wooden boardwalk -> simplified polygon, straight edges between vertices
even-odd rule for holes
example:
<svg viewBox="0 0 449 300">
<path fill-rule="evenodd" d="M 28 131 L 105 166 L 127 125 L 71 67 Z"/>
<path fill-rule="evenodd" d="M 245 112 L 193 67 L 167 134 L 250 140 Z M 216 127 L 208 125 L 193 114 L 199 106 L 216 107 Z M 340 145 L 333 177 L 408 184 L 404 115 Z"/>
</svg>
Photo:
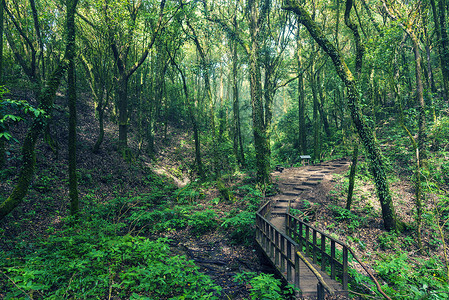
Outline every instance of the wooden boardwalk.
<svg viewBox="0 0 449 300">
<path fill-rule="evenodd" d="M 323 180 L 330 180 L 332 171 L 338 168 L 347 168 L 348 163 L 344 160 L 330 165 L 312 166 L 302 168 L 300 173 L 298 168 L 285 169 L 282 173 L 275 173 L 282 193 L 270 199 L 258 212 L 256 218 L 256 239 L 262 250 L 285 280 L 299 289 L 298 298 L 313 298 L 324 299 L 324 294 L 340 295 L 339 300 L 348 296 L 348 251 L 345 244 L 338 241 L 289 214 L 289 208 L 299 208 L 304 200 L 308 200 L 304 196 Z"/>
</svg>

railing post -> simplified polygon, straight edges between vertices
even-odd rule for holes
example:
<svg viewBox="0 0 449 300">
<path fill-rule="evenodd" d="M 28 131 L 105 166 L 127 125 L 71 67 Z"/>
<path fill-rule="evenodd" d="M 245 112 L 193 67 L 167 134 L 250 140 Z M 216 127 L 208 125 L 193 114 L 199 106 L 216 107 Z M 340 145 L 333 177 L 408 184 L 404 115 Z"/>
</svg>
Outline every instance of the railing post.
<svg viewBox="0 0 449 300">
<path fill-rule="evenodd" d="M 295 287 L 299 289 L 300 285 L 300 264 L 299 259 L 300 261 L 299 255 L 296 253 L 300 251 L 298 246 L 295 246 L 294 260 L 295 264 L 295 279 L 294 281 Z"/>
<path fill-rule="evenodd" d="M 282 273 L 285 272 L 285 262 L 286 260 L 284 256 L 285 254 L 285 246 L 286 240 L 284 236 L 282 234 L 281 239 L 281 254 L 282 252 L 281 261 L 281 271 Z"/>
<path fill-rule="evenodd" d="M 317 287 L 317 298 L 318 300 L 322 300 L 326 299 L 324 297 L 324 288 L 322 284 L 320 283 L 322 282 L 318 282 Z"/>
<path fill-rule="evenodd" d="M 299 222 L 299 225 L 297 229 L 296 229 L 296 225 L 295 228 L 299 234 L 299 239 L 298 237 L 297 243 L 299 244 L 300 252 L 304 251 L 303 250 L 303 226 L 301 222 Z"/>
<path fill-rule="evenodd" d="M 262 238 L 262 247 L 265 252 L 267 252 L 266 243 L 266 224 L 264 221 L 261 225 L 262 233 L 261 240 Z M 262 223 L 262 220 L 261 221 Z"/>
<path fill-rule="evenodd" d="M 306 233 L 305 242 L 306 252 L 306 256 L 310 257 L 310 251 L 309 247 L 310 243 L 310 230 L 309 226 L 306 225 Z"/>
<path fill-rule="evenodd" d="M 291 242 L 287 240 L 287 281 L 288 283 L 291 279 L 292 275 L 292 266 L 290 262 L 292 258 L 292 246 Z"/>
<path fill-rule="evenodd" d="M 324 271 L 326 270 L 326 236 L 322 234 L 321 235 L 321 270 Z"/>
<path fill-rule="evenodd" d="M 277 268 L 280 264 L 279 259 L 280 254 L 279 251 L 279 233 L 278 231 L 274 229 L 275 235 L 275 250 L 274 248 L 275 254 L 275 265 Z"/>
<path fill-rule="evenodd" d="M 270 256 L 273 260 L 274 258 L 274 233 L 275 229 L 271 226 L 269 224 L 270 240 Z"/>
<path fill-rule="evenodd" d="M 343 246 L 343 269 L 342 280 L 343 290 L 348 290 L 348 254 L 348 250 L 346 246 Z"/>
<path fill-rule="evenodd" d="M 334 279 L 336 278 L 335 257 L 335 241 L 333 240 L 331 240 L 331 256 L 330 260 L 331 270 L 331 278 Z"/>
<path fill-rule="evenodd" d="M 312 229 L 313 239 L 312 251 L 313 263 L 316 264 L 317 262 L 317 234 L 316 230 Z"/>
<path fill-rule="evenodd" d="M 269 255 L 269 244 L 270 246 L 269 239 L 269 226 L 268 222 L 266 222 L 264 223 L 265 231 L 265 250 L 268 255 Z"/>
</svg>

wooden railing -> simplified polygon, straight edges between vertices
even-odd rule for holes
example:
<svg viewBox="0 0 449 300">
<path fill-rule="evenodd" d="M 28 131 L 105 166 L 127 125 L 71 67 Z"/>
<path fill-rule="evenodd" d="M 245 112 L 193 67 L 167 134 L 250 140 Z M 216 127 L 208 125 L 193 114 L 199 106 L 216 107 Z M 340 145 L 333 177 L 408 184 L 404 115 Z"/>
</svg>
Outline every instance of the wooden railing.
<svg viewBox="0 0 449 300">
<path fill-rule="evenodd" d="M 256 240 L 264 251 L 267 256 L 271 259 L 275 266 L 288 282 L 294 284 L 295 287 L 299 288 L 300 284 L 300 260 L 306 260 L 300 253 L 301 248 L 299 244 L 295 242 L 292 238 L 280 232 L 267 218 L 270 213 L 271 204 L 267 201 L 258 211 L 256 215 Z M 324 288 L 331 294 L 333 293 L 328 286 L 323 280 L 321 276 L 317 276 L 318 282 L 317 291 L 318 299 L 324 299 Z M 310 264 L 306 265 L 316 274 L 318 273 Z"/>
<path fill-rule="evenodd" d="M 322 271 L 328 273 L 333 280 L 338 278 L 341 282 L 344 290 L 348 290 L 348 282 L 349 278 L 348 271 L 348 248 L 344 243 L 337 240 L 317 229 L 302 221 L 289 213 L 286 213 L 286 229 L 287 235 L 293 239 L 298 245 L 298 249 L 308 257 L 312 258 L 313 263 L 319 265 Z"/>
</svg>

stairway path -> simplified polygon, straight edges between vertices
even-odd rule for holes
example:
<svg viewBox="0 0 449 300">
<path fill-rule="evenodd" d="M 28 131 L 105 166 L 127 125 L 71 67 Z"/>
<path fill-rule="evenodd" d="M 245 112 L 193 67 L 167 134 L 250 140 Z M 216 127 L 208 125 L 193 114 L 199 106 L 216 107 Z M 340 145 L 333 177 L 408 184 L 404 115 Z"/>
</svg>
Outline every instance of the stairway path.
<svg viewBox="0 0 449 300">
<path fill-rule="evenodd" d="M 289 206 L 293 208 L 301 208 L 302 204 L 302 200 L 307 200 L 313 202 L 313 191 L 318 188 L 321 183 L 332 181 L 333 173 L 340 173 L 346 171 L 349 166 L 349 161 L 343 159 L 334 161 L 301 167 L 286 168 L 281 172 L 275 172 L 271 174 L 274 182 L 277 182 L 280 190 L 280 194 L 274 196 L 269 199 L 273 202 L 272 207 L 272 215 L 271 222 L 280 229 L 285 229 L 285 220 L 281 216 L 287 212 Z"/>
</svg>

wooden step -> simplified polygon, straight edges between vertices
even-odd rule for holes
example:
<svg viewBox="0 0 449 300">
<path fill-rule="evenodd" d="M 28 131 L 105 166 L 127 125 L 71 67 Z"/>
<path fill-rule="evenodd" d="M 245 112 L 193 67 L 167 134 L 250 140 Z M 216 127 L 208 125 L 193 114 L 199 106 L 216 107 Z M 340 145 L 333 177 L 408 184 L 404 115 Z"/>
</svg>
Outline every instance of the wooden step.
<svg viewBox="0 0 449 300">
<path fill-rule="evenodd" d="M 319 181 L 308 181 L 303 183 L 304 185 L 313 186 L 317 185 L 321 182 Z"/>
<path fill-rule="evenodd" d="M 302 194 L 297 192 L 292 192 L 288 191 L 290 192 L 284 192 L 283 195 L 290 196 L 299 196 Z"/>
<path fill-rule="evenodd" d="M 295 190 L 304 191 L 309 191 L 313 189 L 309 186 L 300 185 L 292 188 Z"/>
</svg>

